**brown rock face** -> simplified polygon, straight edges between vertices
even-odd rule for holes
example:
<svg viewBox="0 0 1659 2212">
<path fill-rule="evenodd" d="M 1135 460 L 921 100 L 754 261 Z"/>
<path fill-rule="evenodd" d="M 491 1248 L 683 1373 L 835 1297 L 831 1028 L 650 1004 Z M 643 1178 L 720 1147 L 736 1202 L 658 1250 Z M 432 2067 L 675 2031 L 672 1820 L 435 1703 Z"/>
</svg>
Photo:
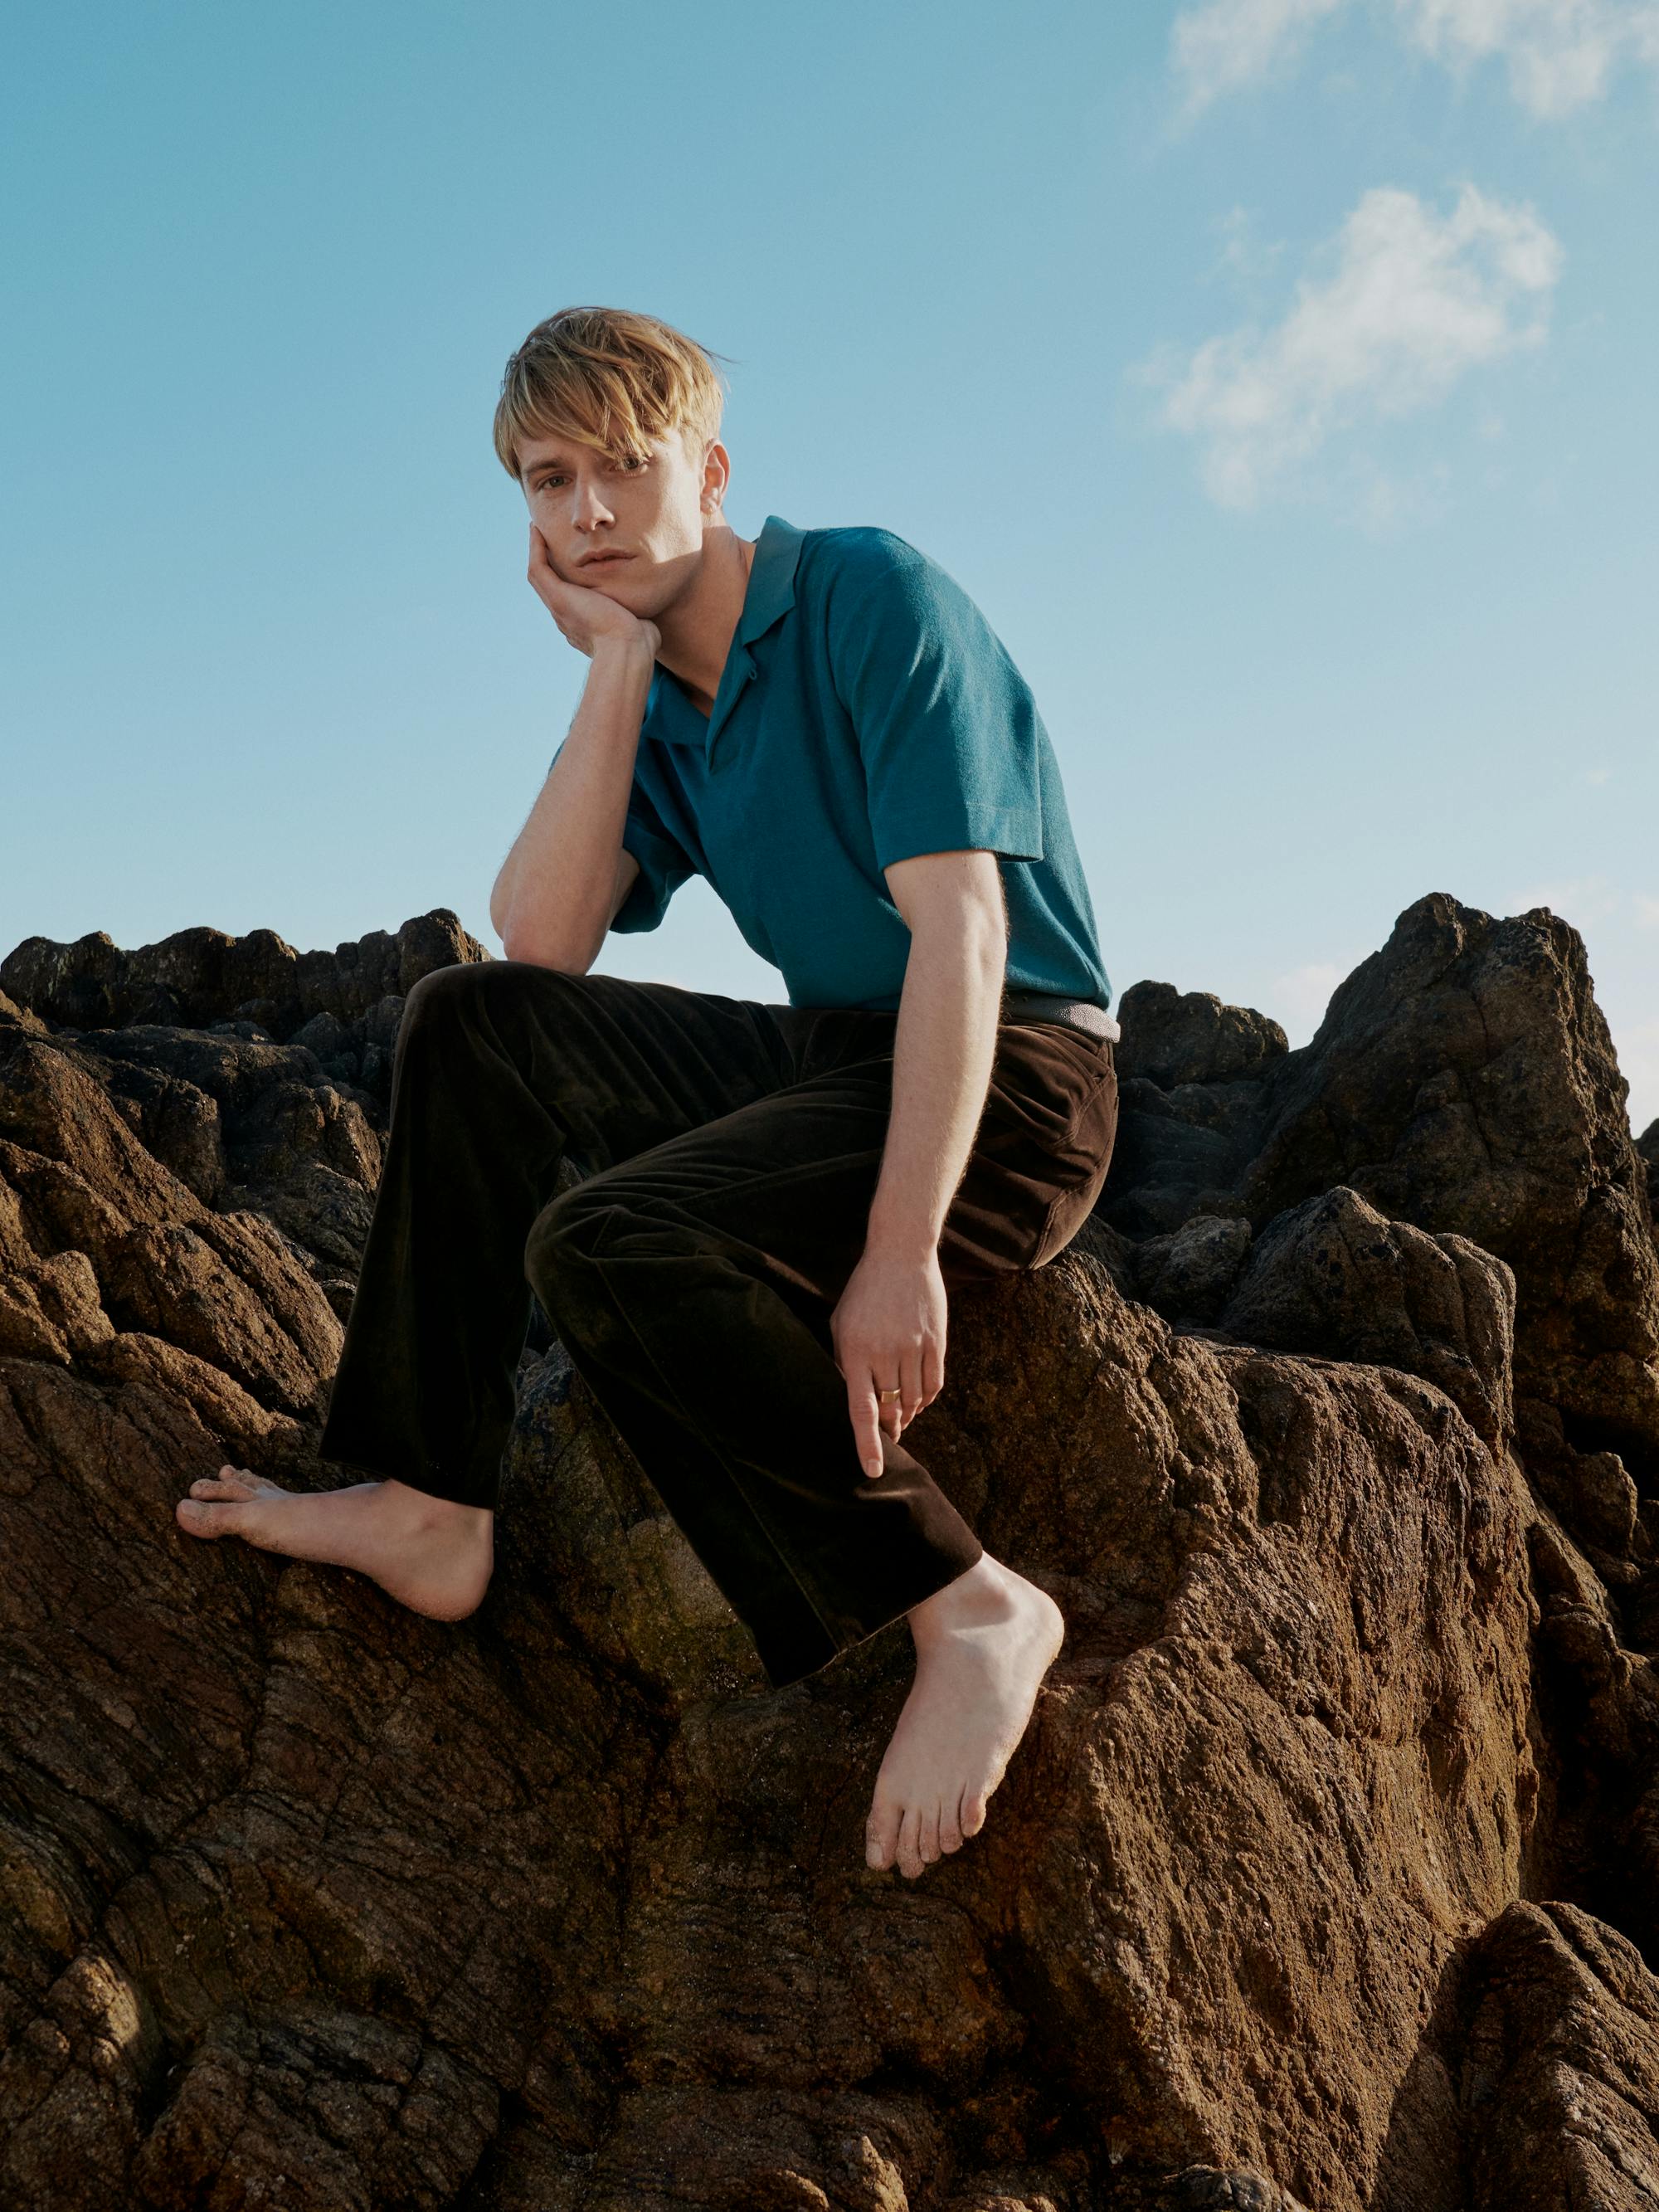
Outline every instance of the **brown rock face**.
<svg viewBox="0 0 1659 2212">
<path fill-rule="evenodd" d="M 1659 2202 L 1652 1896 L 1654 1711 L 1646 1629 L 1659 1400 L 1659 1261 L 1621 1085 L 1573 933 L 1545 910 L 1500 923 L 1436 895 L 1410 908 L 1299 1053 L 1261 1015 L 1147 983 L 1124 995 L 1120 1146 L 1097 1217 L 1053 1267 L 953 1300 L 950 1374 L 912 1437 L 988 1547 L 1058 1597 L 1069 1635 L 981 1833 L 911 1885 L 862 1863 L 869 1789 L 910 1679 L 902 1623 L 782 1692 L 553 1339 L 532 1332 L 490 1593 L 459 1625 L 412 1616 L 363 1577 L 179 1534 L 173 1504 L 227 1455 L 288 1481 L 337 1482 L 314 1450 L 378 1170 L 400 999 L 427 968 L 483 955 L 442 913 L 328 957 L 200 930 L 137 953 L 31 939 L 0 967 L 0 1619 L 10 1693 L 0 1708 L 0 2208 L 453 2208 L 467 2212 L 1461 2212 Z"/>
<path fill-rule="evenodd" d="M 1475 1952 L 1472 1980 L 1477 2003 L 1466 2048 L 1463 2097 L 1479 2127 L 1472 2200 L 1476 2212 L 1506 2212 L 1510 2206 L 1535 2203 L 1640 2209 L 1654 2203 L 1654 2144 L 1659 2131 L 1659 1984 L 1629 1941 L 1571 1905 L 1516 1903 L 1492 1923 Z"/>
</svg>

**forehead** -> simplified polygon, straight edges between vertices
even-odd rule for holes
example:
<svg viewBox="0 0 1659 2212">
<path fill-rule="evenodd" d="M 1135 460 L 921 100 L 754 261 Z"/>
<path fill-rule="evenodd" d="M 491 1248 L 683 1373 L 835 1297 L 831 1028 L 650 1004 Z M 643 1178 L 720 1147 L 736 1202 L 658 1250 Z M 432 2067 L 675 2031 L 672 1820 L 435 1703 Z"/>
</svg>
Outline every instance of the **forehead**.
<svg viewBox="0 0 1659 2212">
<path fill-rule="evenodd" d="M 551 465 L 574 467 L 585 458 L 596 462 L 608 458 L 605 450 L 580 440 L 550 433 L 534 432 L 520 438 L 517 447 L 520 475 L 528 474 L 533 468 Z M 659 452 L 671 449 L 676 442 L 672 438 L 659 436 L 650 439 L 651 450 Z"/>
<path fill-rule="evenodd" d="M 600 449 L 580 441 L 553 434 L 537 432 L 520 438 L 518 450 L 521 471 L 551 462 L 574 462 L 584 457 L 601 458 Z"/>
</svg>

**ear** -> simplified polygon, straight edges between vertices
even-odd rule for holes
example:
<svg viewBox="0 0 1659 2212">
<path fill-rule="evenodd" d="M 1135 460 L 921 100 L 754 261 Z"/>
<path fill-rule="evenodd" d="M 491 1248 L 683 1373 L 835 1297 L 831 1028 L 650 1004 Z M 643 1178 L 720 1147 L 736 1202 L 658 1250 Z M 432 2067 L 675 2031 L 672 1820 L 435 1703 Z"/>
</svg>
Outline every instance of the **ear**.
<svg viewBox="0 0 1659 2212">
<path fill-rule="evenodd" d="M 701 502 L 705 510 L 717 510 L 720 507 L 730 477 L 730 455 L 719 439 L 710 441 L 703 459 Z"/>
</svg>

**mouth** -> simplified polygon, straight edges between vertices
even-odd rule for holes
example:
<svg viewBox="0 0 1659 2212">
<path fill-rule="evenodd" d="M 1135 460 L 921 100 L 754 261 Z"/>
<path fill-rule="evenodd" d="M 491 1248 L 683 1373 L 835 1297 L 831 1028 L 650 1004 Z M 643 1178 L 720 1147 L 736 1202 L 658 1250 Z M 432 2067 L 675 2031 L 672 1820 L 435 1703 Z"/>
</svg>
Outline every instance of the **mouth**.
<svg viewBox="0 0 1659 2212">
<path fill-rule="evenodd" d="M 627 561 L 634 557 L 630 553 L 608 552 L 586 556 L 580 565 L 585 569 L 605 566 Z"/>
</svg>

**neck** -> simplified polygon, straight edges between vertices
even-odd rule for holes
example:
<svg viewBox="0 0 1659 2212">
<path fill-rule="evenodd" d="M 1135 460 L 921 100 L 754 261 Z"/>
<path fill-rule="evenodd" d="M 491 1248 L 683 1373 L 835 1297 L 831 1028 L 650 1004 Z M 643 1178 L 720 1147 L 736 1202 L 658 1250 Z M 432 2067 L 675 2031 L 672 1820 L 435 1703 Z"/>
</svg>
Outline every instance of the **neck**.
<svg viewBox="0 0 1659 2212">
<path fill-rule="evenodd" d="M 741 615 L 755 550 L 755 542 L 743 540 L 721 520 L 707 530 L 695 580 L 681 599 L 656 618 L 662 641 L 655 659 L 680 679 L 705 714 L 709 713 Z"/>
</svg>

